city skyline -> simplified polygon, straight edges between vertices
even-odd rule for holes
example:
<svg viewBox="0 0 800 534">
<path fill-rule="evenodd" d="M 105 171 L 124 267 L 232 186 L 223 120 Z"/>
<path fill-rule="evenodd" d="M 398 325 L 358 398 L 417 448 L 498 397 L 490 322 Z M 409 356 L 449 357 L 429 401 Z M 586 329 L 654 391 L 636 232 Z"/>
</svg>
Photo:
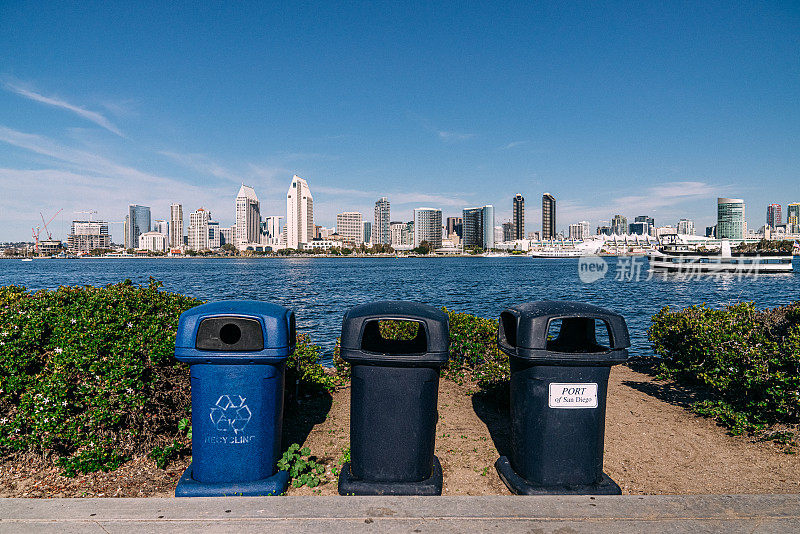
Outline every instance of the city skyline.
<svg viewBox="0 0 800 534">
<path fill-rule="evenodd" d="M 235 224 L 228 208 L 229 189 L 245 182 L 260 192 L 262 213 L 282 213 L 285 177 L 297 174 L 314 182 L 316 223 L 332 225 L 343 208 L 369 215 L 377 198 L 389 197 L 393 212 L 411 214 L 414 207 L 431 206 L 450 216 L 469 206 L 494 204 L 498 224 L 512 219 L 509 199 L 518 192 L 533 200 L 546 190 L 559 199 L 557 231 L 584 219 L 594 227 L 618 213 L 676 223 L 681 218 L 694 219 L 697 229 L 715 224 L 716 197 L 738 197 L 746 200 L 748 228 L 761 227 L 766 204 L 797 202 L 800 124 L 797 40 L 800 12 L 794 4 L 750 6 L 588 5 L 570 12 L 553 3 L 511 7 L 477 6 L 467 9 L 443 5 L 397 13 L 388 6 L 288 6 L 270 11 L 251 4 L 220 12 L 202 7 L 185 12 L 153 5 L 145 18 L 138 6 L 110 3 L 88 12 L 60 4 L 44 11 L 27 5 L 0 5 L 0 44 L 7 53 L 0 71 L 0 188 L 0 241 L 28 241 L 41 213 L 64 210 L 52 225 L 63 241 L 76 211 L 95 210 L 117 236 L 128 204 L 149 205 L 154 216 L 166 218 L 172 202 L 214 212 L 224 227 Z M 539 230 L 540 206 L 532 200 L 526 210 L 529 231 Z M 276 37 L 313 24 L 312 37 L 296 42 Z"/>
</svg>

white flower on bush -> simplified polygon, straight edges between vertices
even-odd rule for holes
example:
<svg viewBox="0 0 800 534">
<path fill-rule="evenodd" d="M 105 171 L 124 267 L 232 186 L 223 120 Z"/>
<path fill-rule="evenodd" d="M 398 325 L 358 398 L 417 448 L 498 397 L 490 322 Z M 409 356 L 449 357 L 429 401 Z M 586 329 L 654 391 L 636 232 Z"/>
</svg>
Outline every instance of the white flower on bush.
<svg viewBox="0 0 800 534">
<path fill-rule="evenodd" d="M 58 347 L 54 349 L 54 352 L 59 354 L 63 352 L 63 349 L 59 347 Z"/>
<path fill-rule="evenodd" d="M 5 418 L 0 419 L 0 424 L 5 424 L 9 421 L 8 418 L 4 417 Z"/>
<path fill-rule="evenodd" d="M 128 328 L 132 328 L 133 327 L 133 323 L 129 322 L 128 321 L 127 326 Z"/>
<path fill-rule="evenodd" d="M 76 324 L 77 322 L 78 321 L 74 318 L 71 319 L 71 324 Z"/>
</svg>

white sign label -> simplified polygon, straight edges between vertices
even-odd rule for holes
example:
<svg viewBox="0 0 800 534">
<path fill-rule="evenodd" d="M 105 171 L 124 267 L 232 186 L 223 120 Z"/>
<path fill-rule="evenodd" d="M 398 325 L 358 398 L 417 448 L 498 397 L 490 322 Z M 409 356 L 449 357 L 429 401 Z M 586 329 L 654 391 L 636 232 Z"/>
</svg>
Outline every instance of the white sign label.
<svg viewBox="0 0 800 534">
<path fill-rule="evenodd" d="M 598 404 L 596 383 L 549 383 L 549 408 L 565 408 L 569 409 L 586 408 L 597 408 Z"/>
</svg>

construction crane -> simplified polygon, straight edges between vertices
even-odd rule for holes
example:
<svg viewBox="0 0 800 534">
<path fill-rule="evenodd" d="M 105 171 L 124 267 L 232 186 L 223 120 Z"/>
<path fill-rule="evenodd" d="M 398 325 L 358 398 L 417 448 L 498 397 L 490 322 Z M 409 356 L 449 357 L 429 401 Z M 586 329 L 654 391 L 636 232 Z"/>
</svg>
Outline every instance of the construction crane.
<svg viewBox="0 0 800 534">
<path fill-rule="evenodd" d="M 39 251 L 39 243 L 40 227 L 37 226 L 36 228 L 32 228 L 32 236 L 34 240 L 35 246 L 34 250 L 37 255 Z"/>
<path fill-rule="evenodd" d="M 44 225 L 44 229 L 48 237 L 48 240 L 52 240 L 52 235 L 48 228 L 48 223 L 49 225 L 62 210 L 63 212 L 63 208 L 57 211 L 46 223 L 45 221 L 42 212 L 40 212 L 40 216 Z"/>
</svg>

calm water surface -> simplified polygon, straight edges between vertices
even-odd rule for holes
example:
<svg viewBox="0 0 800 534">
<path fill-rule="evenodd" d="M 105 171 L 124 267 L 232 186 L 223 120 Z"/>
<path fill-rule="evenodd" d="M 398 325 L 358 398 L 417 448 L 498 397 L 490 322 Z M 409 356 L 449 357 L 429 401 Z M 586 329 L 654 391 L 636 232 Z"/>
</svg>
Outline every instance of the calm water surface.
<svg viewBox="0 0 800 534">
<path fill-rule="evenodd" d="M 623 259 L 608 258 L 609 272 L 605 278 L 590 284 L 581 283 L 577 273 L 578 259 L 532 259 L 527 257 L 479 258 L 256 258 L 204 259 L 190 258 L 43 260 L 0 260 L 0 285 L 22 285 L 32 289 L 55 288 L 61 285 L 104 285 L 128 278 L 137 283 L 146 283 L 151 276 L 163 282 L 165 289 L 205 300 L 250 299 L 269 301 L 293 308 L 296 312 L 300 329 L 310 334 L 313 341 L 324 347 L 327 360 L 340 330 L 343 312 L 355 304 L 386 299 L 413 300 L 494 319 L 507 306 L 531 300 L 556 299 L 586 301 L 613 309 L 626 317 L 631 333 L 632 355 L 646 355 L 650 352 L 645 333 L 651 316 L 663 306 L 680 307 L 703 303 L 720 306 L 741 301 L 753 301 L 760 307 L 774 307 L 800 298 L 800 261 L 795 257 L 794 273 L 786 275 L 763 275 L 755 279 L 738 279 L 731 275 L 720 279 L 682 280 L 673 275 L 656 275 L 647 281 L 647 261 L 641 257 L 635 260 L 642 268 L 642 281 L 616 280 Z"/>
</svg>

